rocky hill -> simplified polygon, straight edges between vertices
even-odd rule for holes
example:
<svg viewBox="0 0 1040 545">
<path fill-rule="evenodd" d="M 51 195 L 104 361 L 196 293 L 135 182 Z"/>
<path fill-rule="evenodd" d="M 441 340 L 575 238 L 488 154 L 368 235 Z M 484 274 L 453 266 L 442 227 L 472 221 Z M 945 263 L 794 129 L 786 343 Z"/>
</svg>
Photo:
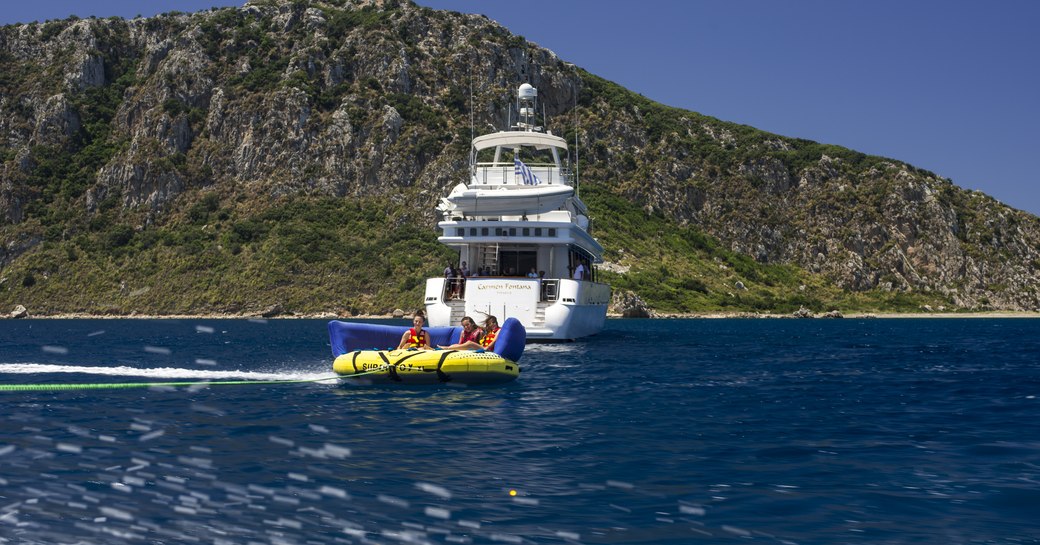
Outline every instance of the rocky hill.
<svg viewBox="0 0 1040 545">
<path fill-rule="evenodd" d="M 1040 220 L 907 164 L 834 146 L 772 134 L 655 103 L 584 71 L 482 16 L 436 11 L 395 0 L 315 1 L 257 0 L 241 7 L 134 19 L 74 19 L 0 27 L 0 310 L 23 304 L 33 313 L 160 314 L 257 313 L 277 303 L 288 312 L 353 314 L 419 306 L 424 277 L 436 274 L 453 254 L 435 242 L 433 204 L 465 176 L 471 113 L 478 129 L 504 125 L 503 113 L 520 81 L 537 86 L 553 132 L 582 141 L 582 196 L 592 207 L 597 236 L 608 250 L 604 273 L 619 291 L 633 293 L 661 312 L 728 310 L 788 312 L 792 309 L 916 310 L 923 306 L 953 310 L 1035 310 L 1040 308 Z"/>
</svg>

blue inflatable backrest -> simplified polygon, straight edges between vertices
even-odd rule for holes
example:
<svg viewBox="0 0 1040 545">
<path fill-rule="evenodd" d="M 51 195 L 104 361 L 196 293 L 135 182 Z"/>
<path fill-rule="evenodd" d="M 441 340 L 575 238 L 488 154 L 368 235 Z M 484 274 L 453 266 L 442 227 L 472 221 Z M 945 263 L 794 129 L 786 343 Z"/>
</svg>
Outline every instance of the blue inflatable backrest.
<svg viewBox="0 0 1040 545">
<path fill-rule="evenodd" d="M 523 353 L 526 343 L 526 330 L 522 324 L 516 318 L 508 318 L 500 325 L 500 330 L 496 338 L 495 346 L 493 351 L 504 358 L 517 362 L 519 361 Z"/>
<path fill-rule="evenodd" d="M 403 326 L 384 324 L 373 324 L 357 322 L 334 321 L 329 321 L 328 326 L 331 349 L 334 357 L 357 350 L 380 349 L 396 349 L 404 333 L 408 330 L 410 326 Z M 430 345 L 434 347 L 441 345 L 449 345 L 457 342 L 462 330 L 460 326 L 454 327 L 444 327 L 426 328 L 430 338 Z"/>
<path fill-rule="evenodd" d="M 400 342 L 402 336 L 410 327 L 405 326 L 336 321 L 328 322 L 331 349 L 334 357 L 357 350 L 383 349 L 395 349 Z M 501 325 L 493 351 L 504 358 L 517 362 L 522 356 L 526 343 L 526 329 L 516 318 L 508 318 Z M 431 346 L 456 344 L 459 340 L 462 330 L 461 325 L 451 327 L 436 327 L 426 328 L 429 335 Z"/>
<path fill-rule="evenodd" d="M 430 345 L 435 348 L 440 345 L 448 346 L 446 345 L 456 344 L 459 340 L 462 330 L 462 326 L 454 326 L 450 327 L 433 327 L 427 328 L 430 338 Z"/>
</svg>

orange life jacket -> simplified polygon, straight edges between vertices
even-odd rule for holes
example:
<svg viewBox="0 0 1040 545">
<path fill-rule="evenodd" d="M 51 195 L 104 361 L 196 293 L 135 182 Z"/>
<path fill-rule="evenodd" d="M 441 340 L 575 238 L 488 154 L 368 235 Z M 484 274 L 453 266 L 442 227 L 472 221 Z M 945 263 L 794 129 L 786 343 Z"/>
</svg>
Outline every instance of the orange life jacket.
<svg viewBox="0 0 1040 545">
<path fill-rule="evenodd" d="M 481 347 L 487 348 L 495 339 L 501 328 L 495 328 L 495 329 L 485 332 L 484 336 L 481 338 L 480 343 Z"/>
<path fill-rule="evenodd" d="M 427 345 L 426 338 L 426 332 L 421 329 L 417 334 L 414 328 L 409 328 L 409 344 L 408 348 L 417 348 L 422 347 Z"/>
</svg>

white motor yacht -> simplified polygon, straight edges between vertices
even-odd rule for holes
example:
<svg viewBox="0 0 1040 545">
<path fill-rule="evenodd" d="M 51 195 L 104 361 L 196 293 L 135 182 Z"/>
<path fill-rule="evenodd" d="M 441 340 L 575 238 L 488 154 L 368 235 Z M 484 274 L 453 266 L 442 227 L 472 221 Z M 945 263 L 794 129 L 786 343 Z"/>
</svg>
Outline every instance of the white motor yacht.
<svg viewBox="0 0 1040 545">
<path fill-rule="evenodd" d="M 430 327 L 456 326 L 465 315 L 480 323 L 486 315 L 495 315 L 500 323 L 507 318 L 516 318 L 525 326 L 528 340 L 571 340 L 601 332 L 612 290 L 598 279 L 595 265 L 602 262 L 603 247 L 589 234 L 590 223 L 587 208 L 578 196 L 566 141 L 539 126 L 536 117 L 537 89 L 525 83 L 517 90 L 517 122 L 506 129 L 477 137 L 473 139 L 469 183 L 457 185 L 437 207 L 442 216 L 440 242 L 460 252 L 457 267 L 464 263 L 470 274 L 427 279 L 425 301 Z"/>
</svg>

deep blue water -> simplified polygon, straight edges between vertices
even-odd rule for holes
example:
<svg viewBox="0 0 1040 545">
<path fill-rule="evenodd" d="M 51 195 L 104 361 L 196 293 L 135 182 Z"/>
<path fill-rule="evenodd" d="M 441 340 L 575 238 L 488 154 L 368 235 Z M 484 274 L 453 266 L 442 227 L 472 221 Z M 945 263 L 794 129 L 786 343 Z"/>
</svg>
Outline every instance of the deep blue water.
<svg viewBox="0 0 1040 545">
<path fill-rule="evenodd" d="M 610 320 L 603 334 L 581 342 L 528 346 L 519 380 L 506 386 L 477 388 L 364 386 L 315 383 L 123 390 L 0 392 L 0 543 L 200 543 L 204 544 L 407 543 L 916 543 L 1040 543 L 1040 319 L 728 320 Z M 27 384 L 319 378 L 332 374 L 325 322 L 314 320 L 0 320 L 0 384 Z"/>
</svg>

